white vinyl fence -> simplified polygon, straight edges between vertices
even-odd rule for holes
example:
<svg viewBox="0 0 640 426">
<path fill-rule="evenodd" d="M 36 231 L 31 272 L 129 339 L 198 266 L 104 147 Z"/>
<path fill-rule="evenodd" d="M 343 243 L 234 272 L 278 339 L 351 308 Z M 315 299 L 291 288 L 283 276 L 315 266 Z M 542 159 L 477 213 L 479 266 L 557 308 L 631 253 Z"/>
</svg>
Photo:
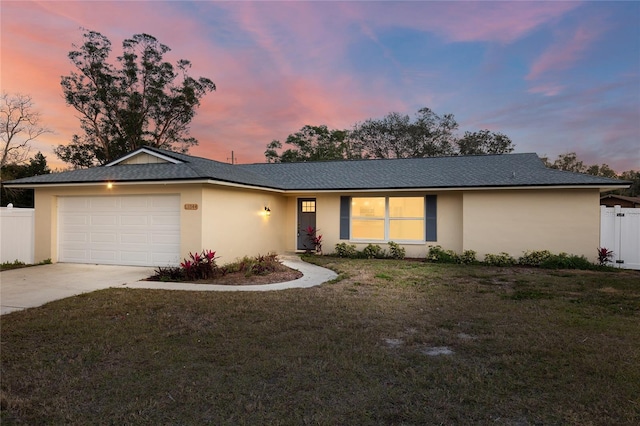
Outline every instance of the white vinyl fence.
<svg viewBox="0 0 640 426">
<path fill-rule="evenodd" d="M 16 208 L 2 207 L 0 210 L 0 263 L 19 261 L 29 264 L 34 263 L 34 209 L 26 208 Z"/>
<path fill-rule="evenodd" d="M 621 208 L 620 206 L 610 207 L 601 206 L 600 247 L 613 251 L 613 266 L 623 268 L 640 270 L 640 208 Z"/>
</svg>

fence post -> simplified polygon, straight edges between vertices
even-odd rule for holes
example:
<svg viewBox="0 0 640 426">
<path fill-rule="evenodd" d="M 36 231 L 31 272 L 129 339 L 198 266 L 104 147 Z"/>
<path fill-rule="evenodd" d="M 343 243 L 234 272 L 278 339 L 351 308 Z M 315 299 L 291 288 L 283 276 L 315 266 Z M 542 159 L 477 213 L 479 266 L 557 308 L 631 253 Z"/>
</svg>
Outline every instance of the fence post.
<svg viewBox="0 0 640 426">
<path fill-rule="evenodd" d="M 614 257 L 613 261 L 618 268 L 622 268 L 622 264 L 617 261 L 622 259 L 620 259 L 621 253 L 620 254 L 621 246 L 621 216 L 618 216 L 622 213 L 620 205 L 615 205 L 614 208 Z"/>
</svg>

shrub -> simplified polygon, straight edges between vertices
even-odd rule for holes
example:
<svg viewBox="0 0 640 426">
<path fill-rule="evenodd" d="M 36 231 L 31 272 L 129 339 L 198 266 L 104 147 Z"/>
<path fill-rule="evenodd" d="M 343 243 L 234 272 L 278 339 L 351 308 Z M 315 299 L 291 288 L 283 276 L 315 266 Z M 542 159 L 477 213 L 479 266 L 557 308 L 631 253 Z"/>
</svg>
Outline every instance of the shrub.
<svg viewBox="0 0 640 426">
<path fill-rule="evenodd" d="M 196 280 L 214 278 L 218 273 L 218 269 L 215 260 L 215 251 L 207 250 L 200 253 L 189 253 L 189 259 L 185 259 L 180 265 L 183 271 L 184 277 L 187 280 Z"/>
<path fill-rule="evenodd" d="M 524 266 L 538 267 L 552 255 L 548 250 L 542 250 L 540 251 L 525 251 L 523 255 L 518 259 L 517 263 Z"/>
<path fill-rule="evenodd" d="M 242 272 L 248 277 L 256 275 L 264 275 L 283 270 L 283 266 L 276 253 L 270 253 L 266 255 L 259 255 L 253 258 L 246 256 L 235 262 L 219 267 L 215 263 L 215 252 L 208 250 L 197 254 L 190 253 L 189 258 L 184 260 L 179 267 L 158 267 L 151 279 L 162 281 L 187 281 L 209 279 L 232 273 Z"/>
<path fill-rule="evenodd" d="M 566 253 L 561 253 L 557 255 L 551 255 L 544 261 L 540 265 L 541 268 L 550 269 L 594 269 L 595 265 L 591 263 L 585 256 L 569 255 Z"/>
<path fill-rule="evenodd" d="M 490 266 L 500 266 L 498 267 L 513 266 L 516 262 L 516 260 L 506 252 L 502 252 L 496 255 L 494 254 L 486 254 L 485 256 L 484 263 Z"/>
<path fill-rule="evenodd" d="M 368 259 L 379 258 L 383 258 L 385 257 L 385 253 L 383 249 L 378 245 L 376 245 L 368 244 L 362 251 L 362 256 Z"/>
<path fill-rule="evenodd" d="M 305 230 L 307 237 L 314 247 L 314 251 L 319 254 L 322 254 L 322 246 L 323 242 L 321 233 L 320 235 L 317 234 L 318 230 L 312 226 L 308 226 L 306 230 Z M 308 249 L 306 252 L 308 255 L 312 251 Z"/>
<path fill-rule="evenodd" d="M 388 246 L 389 244 L 389 256 L 394 259 L 404 259 L 406 254 L 405 248 L 402 247 L 398 244 L 392 241 L 389 241 Z"/>
<path fill-rule="evenodd" d="M 441 246 L 438 245 L 434 246 L 430 246 L 428 251 L 426 260 L 431 262 L 452 263 L 460 263 L 460 259 L 458 255 L 452 250 L 444 250 Z"/>
<path fill-rule="evenodd" d="M 157 267 L 154 272 L 156 274 L 149 278 L 155 280 L 166 282 L 177 282 L 183 280 L 183 270 L 179 267 Z"/>
<path fill-rule="evenodd" d="M 274 253 L 270 253 L 266 255 L 259 255 L 252 259 L 250 258 L 246 257 L 240 262 L 241 266 L 237 270 L 243 272 L 248 277 L 256 275 L 266 275 L 280 270 L 282 266 L 281 262 L 277 259 L 277 255 Z"/>
<path fill-rule="evenodd" d="M 476 254 L 477 253 L 473 250 L 464 250 L 462 254 L 459 258 L 460 263 L 465 264 L 472 264 L 477 263 Z"/>
<path fill-rule="evenodd" d="M 221 270 L 217 267 L 215 260 L 216 260 L 215 251 L 207 250 L 201 252 L 189 253 L 189 259 L 183 259 L 179 267 L 159 267 L 154 271 L 155 275 L 150 278 L 162 281 L 189 281 L 212 278 L 221 274 Z"/>
<path fill-rule="evenodd" d="M 350 245 L 344 242 L 336 244 L 335 249 L 335 255 L 339 257 L 346 258 L 354 258 L 358 256 L 358 253 L 355 245 Z"/>
</svg>

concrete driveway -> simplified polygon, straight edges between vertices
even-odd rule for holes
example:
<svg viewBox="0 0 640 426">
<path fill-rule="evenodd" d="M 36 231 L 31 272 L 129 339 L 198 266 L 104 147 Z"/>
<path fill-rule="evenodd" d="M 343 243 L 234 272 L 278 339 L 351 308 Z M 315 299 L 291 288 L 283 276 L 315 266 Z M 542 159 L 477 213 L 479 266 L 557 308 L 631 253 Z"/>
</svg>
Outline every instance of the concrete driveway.
<svg viewBox="0 0 640 426">
<path fill-rule="evenodd" d="M 112 287 L 123 287 L 141 289 L 153 289 L 195 291 L 269 291 L 313 287 L 334 279 L 338 276 L 334 271 L 304 262 L 297 256 L 281 256 L 282 263 L 303 273 L 301 278 L 287 282 L 261 285 L 230 285 L 171 283 L 163 283 L 141 280 L 154 274 L 154 268 L 148 267 L 97 265 L 60 263 L 30 267 L 0 272 L 0 296 L 1 314 L 23 309 L 40 306 L 46 303 L 80 294 Z"/>
<path fill-rule="evenodd" d="M 135 282 L 153 275 L 154 268 L 147 267 L 99 265 L 56 263 L 57 264 L 42 265 L 5 271 L 0 272 L 0 314 L 4 314 L 14 311 L 32 307 L 40 306 L 46 303 L 84 293 Z"/>
</svg>

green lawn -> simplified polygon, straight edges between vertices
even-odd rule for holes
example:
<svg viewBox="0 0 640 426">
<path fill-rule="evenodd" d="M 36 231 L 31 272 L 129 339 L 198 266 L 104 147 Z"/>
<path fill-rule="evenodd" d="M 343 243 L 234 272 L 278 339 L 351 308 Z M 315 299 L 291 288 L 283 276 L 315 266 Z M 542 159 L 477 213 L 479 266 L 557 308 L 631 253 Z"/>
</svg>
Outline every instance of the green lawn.
<svg viewBox="0 0 640 426">
<path fill-rule="evenodd" d="M 1 424 L 201 424 L 232 425 L 369 424 L 373 425 L 476 424 L 518 425 L 543 424 L 608 425 L 640 424 L 640 273 L 634 272 L 553 271 L 532 269 L 428 264 L 414 261 L 336 259 L 325 257 L 312 260 L 339 271 L 343 280 L 320 287 L 261 293 L 180 292 L 122 289 L 110 289 L 51 303 L 43 307 L 1 316 Z"/>
</svg>

